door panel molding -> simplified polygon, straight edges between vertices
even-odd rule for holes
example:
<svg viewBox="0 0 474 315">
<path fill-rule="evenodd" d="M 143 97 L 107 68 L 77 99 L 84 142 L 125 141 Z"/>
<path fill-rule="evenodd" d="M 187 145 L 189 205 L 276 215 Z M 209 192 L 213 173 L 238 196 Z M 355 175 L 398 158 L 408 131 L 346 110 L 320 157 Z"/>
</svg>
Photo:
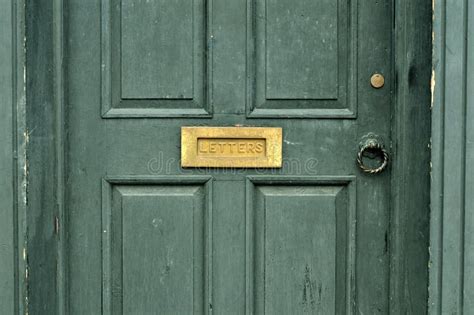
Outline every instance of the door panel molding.
<svg viewBox="0 0 474 315">
<path fill-rule="evenodd" d="M 308 311 L 327 312 L 332 309 L 331 313 L 344 314 L 352 314 L 355 301 L 356 207 L 356 176 L 248 176 L 246 183 L 246 314 L 258 314 L 273 313 L 277 310 L 287 313 Z M 291 279 L 299 279 L 301 283 L 290 283 L 279 275 L 293 273 Z M 307 217 L 313 217 L 312 222 L 321 223 L 309 227 Z M 267 286 L 269 281 L 273 283 L 273 287 L 279 289 L 271 291 Z M 328 273 L 326 269 L 328 265 L 334 265 L 334 270 Z M 296 216 L 297 212 L 304 212 L 303 216 Z M 289 260 L 295 269 L 288 267 Z M 267 299 L 273 299 L 271 303 L 267 305 Z M 281 220 L 285 217 L 285 225 Z M 270 233 L 273 237 L 266 238 Z"/>
<path fill-rule="evenodd" d="M 314 2 L 314 8 L 298 7 L 295 2 L 287 1 L 288 8 L 283 10 L 281 3 L 279 9 L 289 15 L 291 9 L 294 16 L 301 17 L 294 27 L 290 27 L 288 18 L 271 10 L 277 4 L 270 1 L 247 0 L 247 118 L 286 118 L 290 117 L 307 118 L 357 118 L 357 74 L 357 70 L 358 30 L 357 24 L 358 14 L 358 1 L 339 1 Z M 308 35 L 308 26 L 304 21 L 314 21 L 318 23 L 318 31 Z M 321 71 L 311 73 L 308 63 L 316 64 Z M 307 86 L 303 81 L 317 81 L 318 85 Z M 333 9 L 334 14 L 326 14 Z"/>
<path fill-rule="evenodd" d="M 157 2 L 142 2 L 134 4 L 120 0 L 101 0 L 102 15 L 101 20 L 101 35 L 102 71 L 101 75 L 102 111 L 102 118 L 203 117 L 209 117 L 211 113 L 210 99 L 212 83 L 211 74 L 212 45 L 208 45 L 209 35 L 212 28 L 212 1 L 199 0 L 191 1 L 191 5 L 182 2 L 181 11 L 166 6 L 166 1 L 162 2 L 159 10 L 152 7 Z M 157 91 L 156 80 L 160 80 L 165 87 Z M 138 60 L 128 52 L 132 50 L 140 53 Z M 168 23 L 170 15 L 174 19 L 173 23 Z M 145 64 L 142 60 L 147 60 L 147 67 L 138 66 Z M 170 68 L 160 67 L 160 62 L 165 65 Z M 186 50 L 179 46 L 187 45 Z M 179 51 L 184 52 L 180 56 Z"/>
<path fill-rule="evenodd" d="M 160 307 L 162 312 L 167 313 L 179 310 L 184 313 L 207 314 L 210 301 L 212 260 L 212 178 L 195 176 L 152 177 L 148 176 L 118 176 L 105 178 L 102 183 L 102 222 L 103 304 L 102 313 L 106 315 L 127 312 L 138 312 L 148 313 Z M 139 290 L 143 290 L 139 296 L 129 297 L 122 288 L 135 287 Z M 167 301 L 160 298 L 160 294 L 170 294 L 176 297 L 176 301 Z M 178 288 L 172 283 L 179 283 Z M 174 207 L 179 203 L 179 208 Z"/>
</svg>

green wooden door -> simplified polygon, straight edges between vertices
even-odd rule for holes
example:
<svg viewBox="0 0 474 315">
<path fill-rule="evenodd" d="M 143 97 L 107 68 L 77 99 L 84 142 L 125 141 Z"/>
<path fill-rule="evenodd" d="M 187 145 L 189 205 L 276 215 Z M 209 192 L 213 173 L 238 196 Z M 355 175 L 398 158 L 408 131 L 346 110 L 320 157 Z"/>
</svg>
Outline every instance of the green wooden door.
<svg viewBox="0 0 474 315">
<path fill-rule="evenodd" d="M 388 249 L 391 167 L 376 176 L 363 173 L 356 164 L 359 142 L 369 133 L 378 134 L 390 148 L 392 98 L 394 83 L 392 64 L 392 1 L 322 0 L 68 0 L 66 17 L 66 168 L 67 314 L 364 314 L 387 313 L 389 302 L 389 260 Z M 235 125 L 281 127 L 283 131 L 283 167 L 279 169 L 184 169 L 180 167 L 180 127 L 185 126 L 231 126 Z M 385 76 L 385 86 L 376 90 L 369 81 L 375 72 Z"/>
</svg>

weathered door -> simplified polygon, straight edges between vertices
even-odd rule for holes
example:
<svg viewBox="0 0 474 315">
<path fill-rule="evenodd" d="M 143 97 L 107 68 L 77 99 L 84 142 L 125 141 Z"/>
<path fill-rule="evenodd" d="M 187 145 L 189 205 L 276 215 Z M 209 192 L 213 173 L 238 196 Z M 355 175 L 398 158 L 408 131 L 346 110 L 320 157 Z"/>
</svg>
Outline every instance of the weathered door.
<svg viewBox="0 0 474 315">
<path fill-rule="evenodd" d="M 394 85 L 392 63 L 392 1 L 324 0 L 68 0 L 66 16 L 66 176 L 67 293 L 67 314 L 346 314 L 388 313 L 389 300 L 389 268 L 388 243 L 391 169 L 374 175 L 364 173 L 356 163 L 361 140 L 371 132 L 390 149 L 392 94 Z M 182 126 L 235 126 L 282 127 L 283 137 L 283 167 L 273 169 L 185 169 L 180 166 L 180 134 Z M 369 155 L 363 161 L 373 166 L 382 161 Z"/>
</svg>

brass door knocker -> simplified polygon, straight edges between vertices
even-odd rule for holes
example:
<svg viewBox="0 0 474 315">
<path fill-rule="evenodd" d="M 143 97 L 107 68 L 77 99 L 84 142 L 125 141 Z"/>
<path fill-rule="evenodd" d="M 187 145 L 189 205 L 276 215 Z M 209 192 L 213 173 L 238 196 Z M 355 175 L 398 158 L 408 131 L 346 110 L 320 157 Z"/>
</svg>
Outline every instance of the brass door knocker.
<svg viewBox="0 0 474 315">
<path fill-rule="evenodd" d="M 389 155 L 384 146 L 382 141 L 378 139 L 378 137 L 374 135 L 369 135 L 361 142 L 357 158 L 357 162 L 360 169 L 366 173 L 373 174 L 378 174 L 384 171 L 388 165 L 389 159 Z M 370 152 L 373 154 L 382 158 L 382 163 L 378 167 L 374 168 L 368 166 L 364 164 L 363 157 L 366 152 Z"/>
</svg>

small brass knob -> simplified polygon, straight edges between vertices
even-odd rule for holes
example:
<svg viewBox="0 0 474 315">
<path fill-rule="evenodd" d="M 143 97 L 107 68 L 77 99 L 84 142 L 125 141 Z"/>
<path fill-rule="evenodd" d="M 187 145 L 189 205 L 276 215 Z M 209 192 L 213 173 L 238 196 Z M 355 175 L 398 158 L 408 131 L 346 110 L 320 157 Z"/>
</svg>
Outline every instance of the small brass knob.
<svg viewBox="0 0 474 315">
<path fill-rule="evenodd" d="M 373 88 L 379 89 L 383 87 L 385 82 L 384 76 L 382 74 L 376 73 L 374 74 L 373 74 L 370 81 Z"/>
</svg>

